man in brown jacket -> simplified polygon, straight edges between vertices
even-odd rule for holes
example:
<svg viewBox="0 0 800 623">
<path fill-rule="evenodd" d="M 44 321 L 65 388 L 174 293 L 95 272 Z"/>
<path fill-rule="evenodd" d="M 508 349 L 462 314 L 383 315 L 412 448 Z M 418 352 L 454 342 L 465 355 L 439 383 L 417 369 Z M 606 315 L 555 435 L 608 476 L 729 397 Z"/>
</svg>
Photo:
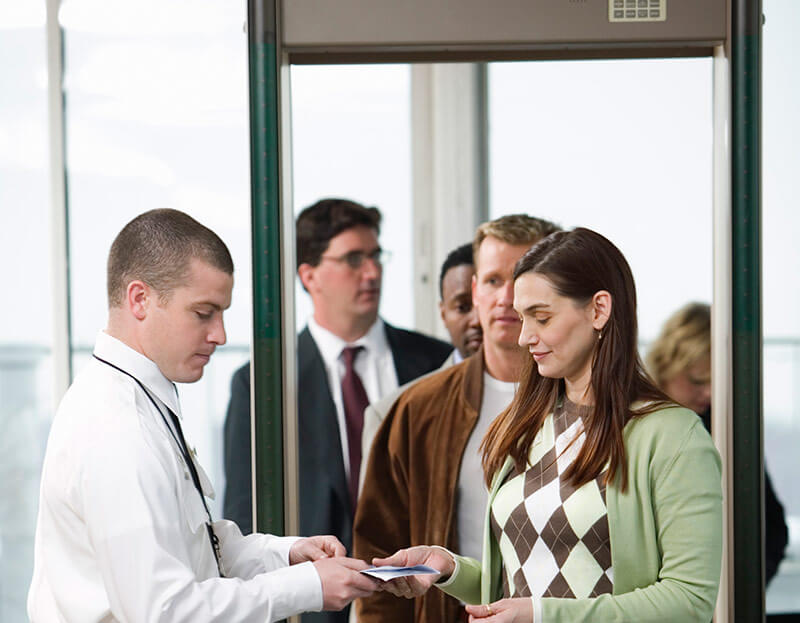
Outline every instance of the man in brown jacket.
<svg viewBox="0 0 800 623">
<path fill-rule="evenodd" d="M 439 545 L 480 559 L 486 496 L 478 447 L 491 421 L 509 404 L 527 352 L 517 344 L 520 324 L 513 306 L 513 269 L 516 262 L 532 244 L 559 228 L 550 222 L 524 215 L 509 215 L 480 225 L 473 246 L 476 274 L 471 288 L 484 336 L 482 349 L 460 364 L 420 380 L 398 398 L 377 433 L 371 451 L 354 524 L 354 556 L 369 561 L 374 557 L 387 557 L 402 548 L 420 544 Z M 414 601 L 400 599 L 387 593 L 379 593 L 356 604 L 358 623 L 450 623 L 467 619 L 459 602 L 439 591 L 430 591 Z"/>
</svg>

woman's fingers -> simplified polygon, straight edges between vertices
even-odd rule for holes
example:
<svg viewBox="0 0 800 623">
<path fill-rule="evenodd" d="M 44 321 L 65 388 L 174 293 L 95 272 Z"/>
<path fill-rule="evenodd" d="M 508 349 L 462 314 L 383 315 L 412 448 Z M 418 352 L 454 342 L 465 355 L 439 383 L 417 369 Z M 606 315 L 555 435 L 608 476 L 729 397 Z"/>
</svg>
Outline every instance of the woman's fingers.
<svg viewBox="0 0 800 623">
<path fill-rule="evenodd" d="M 491 623 L 531 623 L 533 619 L 533 610 L 530 598 L 514 598 L 510 599 L 504 599 L 490 604 L 476 605 L 470 605 L 466 606 L 466 610 L 470 617 L 470 622 Z"/>
<path fill-rule="evenodd" d="M 480 621 L 483 623 L 493 623 L 500 620 L 496 618 L 499 612 L 494 609 L 491 604 L 483 604 L 481 605 L 469 605 L 465 608 L 468 614 L 470 614 L 470 621 Z"/>
</svg>

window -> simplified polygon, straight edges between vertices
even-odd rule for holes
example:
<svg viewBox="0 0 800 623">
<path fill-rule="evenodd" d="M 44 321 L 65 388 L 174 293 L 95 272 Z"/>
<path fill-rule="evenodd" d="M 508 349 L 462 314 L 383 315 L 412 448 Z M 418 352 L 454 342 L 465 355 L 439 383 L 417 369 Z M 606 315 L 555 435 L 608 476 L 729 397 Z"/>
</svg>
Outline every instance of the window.
<svg viewBox="0 0 800 623">
<path fill-rule="evenodd" d="M 789 543 L 777 574 L 767 590 L 767 613 L 800 613 L 800 596 L 797 591 L 800 580 L 800 491 L 796 477 L 800 469 L 797 452 L 800 442 L 800 397 L 797 390 L 800 385 L 800 319 L 797 314 L 800 297 L 796 276 L 800 270 L 800 252 L 796 241 L 800 238 L 800 219 L 797 208 L 800 203 L 800 183 L 796 177 L 800 158 L 800 123 L 795 115 L 800 103 L 800 47 L 796 35 L 800 22 L 800 4 L 786 0 L 769 0 L 764 3 L 762 141 L 763 149 L 762 172 L 763 187 L 762 242 L 763 325 L 764 457 L 777 497 L 783 505 L 789 530 Z"/>
<path fill-rule="evenodd" d="M 152 0 L 134 5 L 116 0 L 66 0 L 59 15 L 64 28 L 68 197 L 70 229 L 71 290 L 73 369 L 77 373 L 92 353 L 96 334 L 106 323 L 105 262 L 113 238 L 131 218 L 149 209 L 168 207 L 183 210 L 219 234 L 231 251 L 236 269 L 233 303 L 225 318 L 228 343 L 217 351 L 200 382 L 179 387 L 187 435 L 218 492 L 211 514 L 220 518 L 224 476 L 222 466 L 222 431 L 232 372 L 249 358 L 251 319 L 249 146 L 247 62 L 244 6 L 205 2 L 160 3 Z"/>
<path fill-rule="evenodd" d="M 0 64 L 0 228 L 0 261 L 4 268 L 3 322 L 0 326 L 0 423 L 3 433 L 0 437 L 0 621 L 27 621 L 25 604 L 33 566 L 33 546 L 42 459 L 53 410 L 52 358 L 53 326 L 51 295 L 50 216 L 48 188 L 47 83 L 45 15 L 44 1 L 0 4 L 0 58 L 15 60 Z"/>
<path fill-rule="evenodd" d="M 380 241 L 383 248 L 392 252 L 392 260 L 384 267 L 381 314 L 389 323 L 412 328 L 414 320 L 412 278 L 411 175 L 410 70 L 408 65 L 350 66 L 293 66 L 291 71 L 293 178 L 293 200 L 296 214 L 319 199 L 329 197 L 341 197 L 379 208 L 383 216 Z M 296 291 L 296 317 L 298 329 L 303 327 L 312 312 L 311 302 L 297 279 Z"/>
<path fill-rule="evenodd" d="M 654 339 L 665 319 L 688 300 L 710 302 L 712 287 L 712 63 L 710 59 L 661 59 L 612 61 L 559 61 L 491 64 L 489 73 L 490 211 L 493 218 L 505 213 L 524 212 L 554 221 L 566 228 L 585 225 L 606 236 L 619 247 L 632 267 L 637 286 L 640 338 L 645 342 Z"/>
</svg>

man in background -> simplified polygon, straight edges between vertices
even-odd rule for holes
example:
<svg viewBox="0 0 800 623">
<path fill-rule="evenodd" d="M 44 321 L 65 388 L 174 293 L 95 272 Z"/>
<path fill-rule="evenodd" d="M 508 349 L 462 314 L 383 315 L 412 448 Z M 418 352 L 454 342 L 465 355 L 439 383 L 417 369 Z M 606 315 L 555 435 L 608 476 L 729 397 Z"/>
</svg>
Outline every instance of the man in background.
<svg viewBox="0 0 800 623">
<path fill-rule="evenodd" d="M 504 216 L 479 226 L 473 245 L 475 268 L 471 291 L 483 332 L 483 347 L 463 362 L 420 380 L 403 393 L 391 408 L 375 438 L 369 458 L 354 528 L 354 555 L 366 561 L 393 554 L 399 549 L 421 544 L 438 545 L 481 559 L 484 515 L 488 494 L 484 485 L 479 445 L 492 420 L 509 405 L 528 352 L 518 344 L 521 323 L 513 305 L 513 270 L 517 261 L 533 244 L 559 228 L 548 221 L 520 214 Z M 431 591 L 413 601 L 383 593 L 357 601 L 358 623 L 448 623 L 466 619 L 458 601 L 439 591 Z"/>
<path fill-rule="evenodd" d="M 482 331 L 476 310 L 472 300 L 472 280 L 475 272 L 473 258 L 472 243 L 467 243 L 450 252 L 442 265 L 439 280 L 440 297 L 439 306 L 441 318 L 450 336 L 454 349 L 446 364 L 457 364 L 476 352 L 482 343 Z"/>
<path fill-rule="evenodd" d="M 352 542 L 352 526 L 359 486 L 364 410 L 367 405 L 415 378 L 439 367 L 452 350 L 448 344 L 415 332 L 392 327 L 378 316 L 385 254 L 378 241 L 381 218 L 379 210 L 344 199 L 323 199 L 299 213 L 296 224 L 297 273 L 313 304 L 313 315 L 297 340 L 300 521 L 300 534 L 333 534 L 350 550 Z M 227 485 L 224 502 L 224 516 L 240 521 L 245 531 L 252 527 L 251 473 L 250 364 L 246 364 L 233 376 L 230 401 L 225 426 L 225 464 Z M 339 613 L 316 613 L 302 616 L 304 623 L 331 623 L 347 621 L 347 611 Z"/>
</svg>

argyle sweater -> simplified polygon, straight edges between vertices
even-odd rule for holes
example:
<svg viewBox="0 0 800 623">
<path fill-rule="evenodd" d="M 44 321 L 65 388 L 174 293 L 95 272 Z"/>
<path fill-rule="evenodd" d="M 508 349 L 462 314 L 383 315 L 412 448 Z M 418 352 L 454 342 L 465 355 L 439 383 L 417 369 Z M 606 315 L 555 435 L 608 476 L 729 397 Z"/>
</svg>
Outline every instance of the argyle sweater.
<svg viewBox="0 0 800 623">
<path fill-rule="evenodd" d="M 561 597 L 566 598 L 593 597 L 613 591 L 613 578 L 607 510 L 605 500 L 605 471 L 591 481 L 577 488 L 562 477 L 577 456 L 585 440 L 582 417 L 590 407 L 582 407 L 565 399 L 545 421 L 532 446 L 527 467 L 523 472 L 512 470 L 498 491 L 491 506 L 491 526 L 503 560 L 503 593 L 505 597 Z"/>
</svg>

